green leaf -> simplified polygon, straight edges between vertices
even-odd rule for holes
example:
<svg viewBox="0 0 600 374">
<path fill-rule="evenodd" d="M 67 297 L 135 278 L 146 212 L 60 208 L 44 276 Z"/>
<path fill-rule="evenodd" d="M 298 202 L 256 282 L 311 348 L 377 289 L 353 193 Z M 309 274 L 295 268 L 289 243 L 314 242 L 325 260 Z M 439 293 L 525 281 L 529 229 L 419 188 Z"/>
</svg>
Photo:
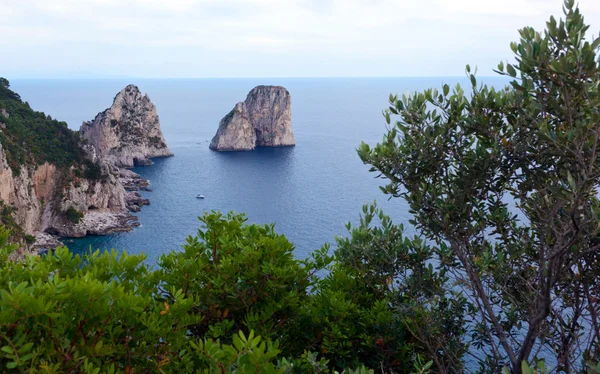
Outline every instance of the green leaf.
<svg viewBox="0 0 600 374">
<path fill-rule="evenodd" d="M 14 354 L 14 351 L 12 347 L 10 346 L 2 346 L 4 347 L 0 348 L 2 351 L 8 354 Z"/>
<path fill-rule="evenodd" d="M 507 64 L 507 71 L 511 77 L 516 77 L 516 71 L 512 65 L 511 64 Z"/>
<path fill-rule="evenodd" d="M 18 363 L 16 362 L 10 362 L 6 364 L 6 367 L 10 369 L 13 369 L 17 367 L 18 365 Z"/>
</svg>

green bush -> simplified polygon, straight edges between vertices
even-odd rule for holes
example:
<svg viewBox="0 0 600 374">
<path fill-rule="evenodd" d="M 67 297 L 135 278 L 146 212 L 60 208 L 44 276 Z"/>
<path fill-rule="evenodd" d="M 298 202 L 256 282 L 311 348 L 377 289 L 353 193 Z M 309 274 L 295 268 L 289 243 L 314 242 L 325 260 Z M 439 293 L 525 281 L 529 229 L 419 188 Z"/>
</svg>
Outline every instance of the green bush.
<svg viewBox="0 0 600 374">
<path fill-rule="evenodd" d="M 14 246 L 7 246 L 8 230 L 0 230 L 0 367 L 30 372 L 156 372 L 179 372 L 296 373 L 329 372 L 334 369 L 368 373 L 359 360 L 346 360 L 347 352 L 336 353 L 336 346 L 331 345 L 327 354 L 312 351 L 320 346 L 309 342 L 319 341 L 319 326 L 308 326 L 313 320 L 305 315 L 321 303 L 313 301 L 322 282 L 314 274 L 333 263 L 325 248 L 316 252 L 312 259 L 304 261 L 293 259 L 293 245 L 283 236 L 275 233 L 272 225 L 247 225 L 244 216 L 231 213 L 226 216 L 213 211 L 200 218 L 204 226 L 195 237 L 189 237 L 183 251 L 164 254 L 154 270 L 145 265 L 145 255 L 97 251 L 84 257 L 72 253 L 66 248 L 59 248 L 53 256 L 29 256 L 17 263 L 6 261 Z M 365 333 L 369 329 L 361 329 L 347 334 L 349 341 L 371 340 Z M 321 314 L 315 320 L 333 320 L 340 317 L 332 312 L 329 318 Z M 344 323 L 348 325 L 358 312 L 348 313 Z M 296 331 L 307 331 L 300 340 L 293 335 Z M 354 294 L 356 289 L 347 288 L 336 292 Z M 384 307 L 381 303 L 375 308 L 380 311 Z M 363 348 L 357 343 L 355 353 Z"/>
<path fill-rule="evenodd" d="M 83 219 L 83 213 L 79 211 L 73 207 L 69 207 L 64 213 L 67 219 L 71 222 L 75 223 L 79 223 L 81 219 L 82 217 Z"/>
</svg>

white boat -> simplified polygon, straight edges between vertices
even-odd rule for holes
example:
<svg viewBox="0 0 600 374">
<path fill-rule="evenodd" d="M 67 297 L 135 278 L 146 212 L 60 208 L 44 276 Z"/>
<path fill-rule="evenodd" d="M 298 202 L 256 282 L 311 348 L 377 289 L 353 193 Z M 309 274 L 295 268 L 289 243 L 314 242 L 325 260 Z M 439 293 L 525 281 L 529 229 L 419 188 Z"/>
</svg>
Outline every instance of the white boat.
<svg viewBox="0 0 600 374">
<path fill-rule="evenodd" d="M 200 194 L 199 194 L 195 197 L 199 199 L 203 199 L 206 197 L 204 195 Z"/>
</svg>

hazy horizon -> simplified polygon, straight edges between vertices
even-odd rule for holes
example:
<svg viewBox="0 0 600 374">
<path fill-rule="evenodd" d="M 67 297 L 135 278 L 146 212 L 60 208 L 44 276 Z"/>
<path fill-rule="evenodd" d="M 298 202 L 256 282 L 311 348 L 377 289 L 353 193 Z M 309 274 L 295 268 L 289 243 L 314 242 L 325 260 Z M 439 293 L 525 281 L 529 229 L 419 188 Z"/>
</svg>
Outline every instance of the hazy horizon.
<svg viewBox="0 0 600 374">
<path fill-rule="evenodd" d="M 3 58 L 0 74 L 10 79 L 186 79 L 247 78 L 458 77 L 463 75 L 465 65 L 478 66 L 480 76 L 492 76 L 497 63 L 512 59 L 509 42 L 518 40 L 518 29 L 528 25 L 542 31 L 549 16 L 562 17 L 562 0 L 507 0 L 500 4 L 493 0 L 423 0 L 418 2 L 398 0 L 172 0 L 168 2 L 160 0 L 8 0 L 0 8 L 0 34 L 7 36 L 0 41 Z M 595 0 L 578 0 L 580 8 L 595 35 L 600 29 L 600 2 Z"/>
</svg>

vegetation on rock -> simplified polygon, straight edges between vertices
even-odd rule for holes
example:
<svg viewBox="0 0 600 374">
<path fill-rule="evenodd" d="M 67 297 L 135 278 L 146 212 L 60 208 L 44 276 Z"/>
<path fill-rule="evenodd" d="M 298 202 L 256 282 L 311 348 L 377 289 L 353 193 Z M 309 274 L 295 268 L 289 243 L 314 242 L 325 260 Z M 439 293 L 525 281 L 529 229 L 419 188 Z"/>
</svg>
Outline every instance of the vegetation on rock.
<svg viewBox="0 0 600 374">
<path fill-rule="evenodd" d="M 47 162 L 62 167 L 78 166 L 85 159 L 81 141 L 78 133 L 69 129 L 66 123 L 55 120 L 41 112 L 34 111 L 27 102 L 23 102 L 18 94 L 11 90 L 8 80 L 0 77 L 0 110 L 5 110 L 8 114 L 8 118 L 2 116 L 1 120 L 6 126 L 0 133 L 0 142 L 6 155 L 9 165 L 15 174 L 19 172 L 21 165 L 39 165 Z"/>
<path fill-rule="evenodd" d="M 79 222 L 83 217 L 83 213 L 82 213 L 73 207 L 70 207 L 65 211 L 65 215 L 68 220 L 74 223 L 79 223 Z"/>
</svg>

